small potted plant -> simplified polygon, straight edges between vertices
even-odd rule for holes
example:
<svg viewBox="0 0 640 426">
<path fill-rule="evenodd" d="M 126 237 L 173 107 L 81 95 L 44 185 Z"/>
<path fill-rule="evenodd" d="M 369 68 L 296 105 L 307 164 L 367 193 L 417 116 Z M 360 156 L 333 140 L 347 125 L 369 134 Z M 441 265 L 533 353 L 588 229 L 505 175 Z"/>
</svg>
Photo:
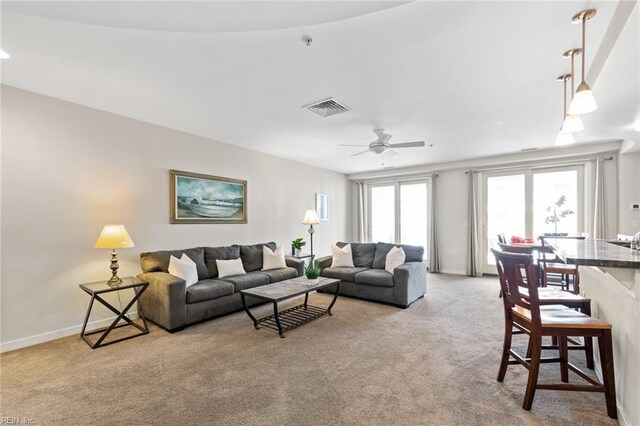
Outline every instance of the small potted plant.
<svg viewBox="0 0 640 426">
<path fill-rule="evenodd" d="M 302 247 L 306 245 L 306 243 L 302 237 L 299 237 L 292 241 L 292 254 L 296 256 L 301 256 L 302 254 Z"/>
<path fill-rule="evenodd" d="M 321 274 L 321 269 L 313 262 L 306 268 L 305 272 L 308 282 L 309 285 L 315 285 L 319 282 L 320 272 Z"/>
<path fill-rule="evenodd" d="M 576 214 L 572 210 L 568 209 L 562 209 L 562 207 L 566 202 L 567 198 L 563 194 L 553 205 L 547 207 L 546 211 L 550 214 L 545 219 L 545 225 L 554 224 L 554 233 L 545 233 L 545 236 L 567 236 L 567 233 L 558 233 L 558 223 L 563 219 L 570 215 Z"/>
</svg>

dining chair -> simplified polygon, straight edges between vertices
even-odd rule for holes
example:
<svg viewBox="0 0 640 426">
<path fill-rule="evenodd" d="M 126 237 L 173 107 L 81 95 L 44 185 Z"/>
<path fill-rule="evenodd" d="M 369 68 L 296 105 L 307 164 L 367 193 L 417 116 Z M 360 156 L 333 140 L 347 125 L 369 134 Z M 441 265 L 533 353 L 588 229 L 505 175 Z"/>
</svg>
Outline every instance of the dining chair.
<svg viewBox="0 0 640 426">
<path fill-rule="evenodd" d="M 497 380 L 503 382 L 509 365 L 520 364 L 528 370 L 528 378 L 522 407 L 526 410 L 531 410 L 536 390 L 550 390 L 604 392 L 608 417 L 617 418 L 613 354 L 610 324 L 564 306 L 556 305 L 542 306 L 537 286 L 536 271 L 533 256 L 528 254 L 508 253 L 492 249 L 495 258 L 501 287 L 504 295 L 503 303 L 505 322 L 503 348 Z M 602 384 L 569 362 L 568 341 L 569 336 L 583 336 L 596 337 L 598 340 L 603 380 Z M 558 362 L 560 366 L 560 383 L 538 383 L 540 363 Z M 528 355 L 522 356 L 512 348 L 513 327 L 529 336 Z M 542 357 L 542 338 L 547 336 L 556 337 L 558 341 L 558 357 Z M 589 384 L 575 384 L 569 382 L 570 370 Z M 520 290 L 525 282 L 526 293 Z M 519 277 L 524 272 L 526 278 Z"/>
</svg>

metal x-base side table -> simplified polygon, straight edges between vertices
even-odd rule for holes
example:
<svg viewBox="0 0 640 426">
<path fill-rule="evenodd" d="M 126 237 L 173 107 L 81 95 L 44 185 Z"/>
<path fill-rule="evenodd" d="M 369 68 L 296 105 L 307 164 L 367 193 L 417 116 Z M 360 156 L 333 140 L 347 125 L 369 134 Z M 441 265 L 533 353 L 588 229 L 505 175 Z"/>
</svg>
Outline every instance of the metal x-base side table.
<svg viewBox="0 0 640 426">
<path fill-rule="evenodd" d="M 81 289 L 91 296 L 91 300 L 87 311 L 81 332 L 82 339 L 93 349 L 119 342 L 143 335 L 148 334 L 149 331 L 146 320 L 140 308 L 137 315 L 142 319 L 143 326 L 141 326 L 126 316 L 127 313 L 144 292 L 149 285 L 147 281 L 140 281 L 133 277 L 124 277 L 121 285 L 112 287 L 105 281 L 92 282 L 78 285 Z M 96 300 L 117 315 L 115 319 L 109 326 L 94 330 L 86 333 L 86 329 L 94 303 Z M 121 311 L 102 298 L 102 295 L 113 292 L 117 292 L 128 289 L 133 289 L 135 295 L 126 306 Z M 140 330 L 140 333 L 127 336 L 104 343 L 105 339 L 114 329 L 127 326 L 132 326 Z M 100 333 L 102 333 L 96 342 L 92 343 L 88 336 Z M 122 324 L 117 324 L 121 321 L 126 321 Z"/>
</svg>

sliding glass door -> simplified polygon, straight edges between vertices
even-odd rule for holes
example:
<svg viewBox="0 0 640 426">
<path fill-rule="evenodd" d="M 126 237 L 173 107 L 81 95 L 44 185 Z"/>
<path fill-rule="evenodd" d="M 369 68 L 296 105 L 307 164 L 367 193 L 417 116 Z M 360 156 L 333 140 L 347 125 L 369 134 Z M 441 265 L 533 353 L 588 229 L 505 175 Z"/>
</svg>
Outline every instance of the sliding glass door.
<svg viewBox="0 0 640 426">
<path fill-rule="evenodd" d="M 533 169 L 496 173 L 485 173 L 483 179 L 483 222 L 484 272 L 495 273 L 495 262 L 489 248 L 497 247 L 498 234 L 504 234 L 507 240 L 514 236 L 536 239 L 544 234 L 557 233 L 571 235 L 579 235 L 584 229 L 584 166 L 572 166 L 552 169 Z"/>
<path fill-rule="evenodd" d="M 425 256 L 426 258 L 428 231 L 428 180 L 413 180 L 411 181 L 400 181 L 369 185 L 369 205 L 368 209 L 369 223 L 369 241 L 419 245 L 425 247 Z"/>
</svg>

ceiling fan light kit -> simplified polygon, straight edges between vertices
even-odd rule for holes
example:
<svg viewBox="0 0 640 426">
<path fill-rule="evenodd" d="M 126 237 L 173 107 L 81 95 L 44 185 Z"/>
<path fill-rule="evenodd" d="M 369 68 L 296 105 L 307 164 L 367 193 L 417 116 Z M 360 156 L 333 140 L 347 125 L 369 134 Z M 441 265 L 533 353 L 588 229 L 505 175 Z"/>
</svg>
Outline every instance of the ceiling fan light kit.
<svg viewBox="0 0 640 426">
<path fill-rule="evenodd" d="M 385 155 L 396 156 L 400 154 L 392 149 L 407 148 L 414 148 L 423 147 L 426 145 L 424 141 L 405 142 L 401 143 L 391 144 L 387 143 L 391 139 L 392 135 L 384 132 L 384 129 L 374 129 L 373 131 L 377 138 L 376 140 L 367 145 L 339 144 L 339 146 L 350 147 L 367 147 L 367 150 L 350 155 L 353 157 L 358 156 L 366 153 L 371 152 L 377 155 L 387 154 Z"/>
</svg>

